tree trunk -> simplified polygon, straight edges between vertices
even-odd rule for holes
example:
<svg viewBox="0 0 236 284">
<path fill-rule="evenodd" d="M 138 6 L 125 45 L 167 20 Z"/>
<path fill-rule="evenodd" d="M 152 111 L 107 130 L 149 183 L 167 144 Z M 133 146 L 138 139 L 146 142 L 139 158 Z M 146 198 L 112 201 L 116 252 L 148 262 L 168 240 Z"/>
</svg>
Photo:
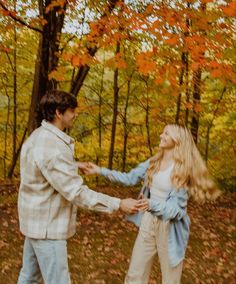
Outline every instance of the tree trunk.
<svg viewBox="0 0 236 284">
<path fill-rule="evenodd" d="M 30 108 L 28 125 L 28 129 L 29 133 L 30 133 L 41 124 L 41 118 L 37 116 L 37 111 L 38 105 L 43 95 L 49 90 L 56 89 L 57 83 L 55 79 L 49 79 L 48 75 L 49 75 L 51 71 L 55 70 L 58 64 L 58 58 L 57 54 L 59 50 L 59 45 L 61 32 L 64 22 L 64 18 L 67 2 L 65 3 L 63 8 L 58 6 L 51 8 L 47 13 L 46 10 L 47 6 L 54 2 L 51 0 L 46 0 L 44 5 L 44 0 L 39 0 L 39 8 L 40 14 L 47 22 L 43 27 L 42 33 L 39 40 L 38 54 L 35 67 L 35 72 L 33 88 Z"/>
<path fill-rule="evenodd" d="M 130 77 L 127 82 L 127 94 L 125 103 L 124 114 L 123 122 L 124 124 L 124 132 L 123 147 L 122 164 L 122 171 L 125 171 L 126 165 L 126 159 L 127 149 L 128 133 L 127 116 L 128 107 L 129 101 L 130 93 L 131 77 Z"/>
<path fill-rule="evenodd" d="M 16 130 L 17 132 L 17 57 L 17 36 L 16 25 L 14 25 L 14 43 L 13 62 L 13 134 L 12 138 L 13 148 L 12 155 L 12 159 L 13 161 L 16 151 L 16 147 L 17 135 Z M 14 10 L 16 13 L 16 0 L 14 2 Z"/>
<path fill-rule="evenodd" d="M 102 143 L 102 102 L 103 104 L 102 98 L 102 94 L 104 87 L 104 67 L 103 65 L 102 71 L 101 82 L 100 91 L 98 95 L 99 103 L 98 123 L 98 141 L 99 151 L 99 155 L 97 155 L 96 162 L 97 165 L 100 165 L 100 158 Z"/>
<path fill-rule="evenodd" d="M 185 54 L 185 77 L 186 93 L 185 91 L 186 96 L 186 100 L 185 117 L 185 123 L 186 127 L 188 127 L 189 113 L 189 106 L 190 98 L 189 81 L 189 54 L 188 50 Z M 190 18 L 187 17 L 186 20 L 186 32 L 184 33 L 185 37 L 188 37 L 189 35 L 189 30 L 191 25 L 191 21 Z M 190 4 L 188 1 L 187 4 L 188 9 L 190 9 Z"/>
<path fill-rule="evenodd" d="M 198 109 L 199 104 L 200 106 L 201 95 L 200 91 L 201 77 L 201 69 L 199 69 L 195 72 L 194 73 L 193 78 L 194 82 L 193 93 L 193 112 L 191 126 L 191 132 L 194 140 L 197 145 L 198 136 L 199 122 L 200 111 Z"/>
<path fill-rule="evenodd" d="M 181 59 L 182 64 L 181 71 L 179 79 L 179 84 L 180 88 L 182 86 L 184 81 L 183 78 L 184 80 L 185 66 L 185 52 L 182 52 Z M 181 92 L 180 92 L 177 99 L 177 106 L 175 122 L 176 122 L 178 125 L 180 116 L 181 102 L 181 96 L 182 96 Z"/>
<path fill-rule="evenodd" d="M 75 79 L 73 80 L 72 81 L 70 92 L 72 94 L 77 97 L 78 94 L 88 73 L 90 69 L 90 65 L 89 67 L 86 63 L 85 65 L 81 65 L 78 69 L 76 76 L 75 74 Z M 92 49 L 88 49 L 88 51 L 89 55 L 93 57 L 96 53 L 98 49 L 99 48 L 90 48 Z"/>
<path fill-rule="evenodd" d="M 67 2 L 65 3 L 63 8 L 59 7 L 55 7 L 47 13 L 45 11 L 46 7 L 54 1 L 52 0 L 46 0 L 44 5 L 44 0 L 39 0 L 39 6 L 40 14 L 47 22 L 47 24 L 43 26 L 43 30 L 39 40 L 38 57 L 36 62 L 34 82 L 29 116 L 28 129 L 30 133 L 41 124 L 41 118 L 37 116 L 37 108 L 41 98 L 48 90 L 56 89 L 57 83 L 55 79 L 49 79 L 48 75 L 51 71 L 55 70 L 58 64 L 58 59 L 57 55 L 59 48 L 60 36 L 64 21 L 64 18 Z M 76 96 L 77 96 L 89 71 L 90 67 L 88 65 L 80 66 L 74 80 L 72 82 L 70 92 Z M 118 0 L 109 0 L 108 3 L 108 7 L 107 11 L 109 11 L 102 16 L 103 17 L 107 16 L 107 13 L 111 13 L 115 6 Z M 98 49 L 98 47 L 90 48 L 88 43 L 88 52 L 90 56 L 94 56 Z M 101 29 L 101 36 L 105 32 Z"/>
<path fill-rule="evenodd" d="M 206 142 L 205 157 L 205 161 L 207 165 L 208 157 L 209 150 L 210 136 L 210 131 L 212 127 L 213 123 L 210 123 L 210 125 L 208 125 L 207 129 L 206 138 Z"/>
<path fill-rule="evenodd" d="M 198 136 L 199 122 L 200 112 L 199 108 L 201 99 L 201 77 L 202 71 L 200 67 L 193 73 L 193 85 L 194 83 L 193 90 L 193 113 L 191 125 L 191 132 L 193 136 L 193 138 L 196 144 L 197 144 Z M 202 14 L 204 14 L 206 10 L 206 3 L 201 3 L 201 10 Z M 199 33 L 204 35 L 205 38 L 206 36 L 206 31 L 201 28 L 199 32 Z M 201 57 L 204 57 L 204 52 L 202 52 Z"/>
<path fill-rule="evenodd" d="M 184 76 L 185 74 L 187 90 L 186 91 L 186 97 L 188 93 L 188 52 L 182 52 L 181 60 L 182 66 L 179 81 L 180 88 L 183 85 L 184 81 Z M 181 98 L 182 96 L 181 92 L 178 96 L 177 101 L 177 108 L 175 121 L 177 124 L 179 123 L 181 106 Z M 185 22 L 186 24 L 186 30 L 184 33 L 184 39 L 189 36 L 190 19 L 187 17 Z M 190 8 L 190 4 L 188 1 L 187 6 L 188 4 L 188 8 Z M 186 118 L 186 114 L 185 116 L 185 123 L 187 127 Z M 188 111 L 188 107 L 187 106 L 186 111 Z M 186 99 L 186 103 L 187 101 L 189 99 Z"/>
<path fill-rule="evenodd" d="M 10 98 L 8 94 L 7 89 L 4 84 L 4 87 L 6 94 L 8 102 L 7 109 L 7 116 L 5 128 L 4 145 L 4 155 L 3 160 L 4 176 L 4 180 L 6 177 L 7 167 L 6 167 L 7 151 L 7 140 L 8 130 L 10 115 Z"/>
<path fill-rule="evenodd" d="M 25 128 L 20 144 L 16 152 L 13 160 L 8 172 L 8 178 L 10 178 L 11 179 L 13 175 L 16 164 L 20 153 L 21 148 L 25 139 L 27 132 L 27 128 Z"/>
<path fill-rule="evenodd" d="M 189 81 L 189 55 L 187 51 L 186 55 L 186 59 L 185 57 L 186 61 L 185 60 L 186 67 L 186 71 L 185 75 L 186 79 L 186 101 L 185 118 L 185 124 L 188 128 L 189 114 L 189 106 L 190 98 Z"/>
<path fill-rule="evenodd" d="M 149 116 L 149 108 L 150 110 L 149 101 L 149 96 L 148 83 L 149 82 L 145 81 L 147 90 L 146 104 L 145 111 L 146 111 L 145 118 L 145 123 L 147 134 L 147 141 L 150 154 L 152 156 L 153 153 L 152 152 L 151 142 L 150 133 Z"/>
<path fill-rule="evenodd" d="M 151 143 L 150 134 L 149 119 L 149 106 L 147 106 L 146 111 L 145 126 L 146 124 L 147 138 L 148 146 L 151 157 L 152 155 L 152 150 Z"/>
<path fill-rule="evenodd" d="M 91 67 L 86 64 L 78 67 L 78 70 L 75 76 L 75 78 L 72 82 L 70 90 L 70 94 L 71 93 L 77 97 L 78 94 L 88 73 Z M 109 0 L 108 3 L 107 12 L 102 15 L 101 18 L 106 18 L 112 12 L 119 0 Z M 98 49 L 98 46 L 90 48 L 90 43 L 88 43 L 88 48 L 87 46 L 88 54 L 92 57 L 94 57 Z M 99 31 L 101 38 L 103 35 L 104 31 L 105 30 L 101 28 Z M 122 2 L 124 1 L 119 1 Z"/>
<path fill-rule="evenodd" d="M 119 72 L 117 67 L 114 72 L 114 79 L 113 92 L 114 94 L 113 109 L 112 128 L 111 133 L 111 140 L 109 153 L 108 168 L 111 169 L 112 169 L 113 159 L 114 153 L 115 137 L 116 133 L 116 129 L 118 110 L 118 103 L 119 91 L 118 82 Z M 117 42 L 116 51 L 116 53 L 117 55 L 120 51 L 120 44 L 121 43 Z"/>
<path fill-rule="evenodd" d="M 224 94 L 226 90 L 226 87 L 224 87 L 220 97 L 217 103 L 217 105 L 214 111 L 213 116 L 207 128 L 206 139 L 205 157 L 206 164 L 208 160 L 209 150 L 210 138 L 210 134 L 213 124 L 214 120 L 216 116 L 221 102 L 223 98 Z"/>
</svg>

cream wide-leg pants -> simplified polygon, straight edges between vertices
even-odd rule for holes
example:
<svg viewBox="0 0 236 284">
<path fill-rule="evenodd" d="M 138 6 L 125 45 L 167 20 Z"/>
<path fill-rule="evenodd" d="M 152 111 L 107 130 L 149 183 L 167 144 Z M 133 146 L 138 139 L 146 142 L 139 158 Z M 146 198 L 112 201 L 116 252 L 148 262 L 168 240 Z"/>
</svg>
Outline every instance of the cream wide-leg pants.
<svg viewBox="0 0 236 284">
<path fill-rule="evenodd" d="M 154 216 L 150 212 L 145 212 L 142 220 L 138 235 L 136 239 L 131 258 L 129 269 L 125 279 L 125 284 L 147 284 L 148 282 L 151 269 L 154 257 L 157 252 L 159 259 L 161 268 L 162 278 L 162 284 L 179 284 L 181 279 L 182 269 L 183 262 L 179 263 L 176 267 L 171 267 L 169 263 L 168 254 L 168 242 L 169 222 L 163 221 Z"/>
</svg>

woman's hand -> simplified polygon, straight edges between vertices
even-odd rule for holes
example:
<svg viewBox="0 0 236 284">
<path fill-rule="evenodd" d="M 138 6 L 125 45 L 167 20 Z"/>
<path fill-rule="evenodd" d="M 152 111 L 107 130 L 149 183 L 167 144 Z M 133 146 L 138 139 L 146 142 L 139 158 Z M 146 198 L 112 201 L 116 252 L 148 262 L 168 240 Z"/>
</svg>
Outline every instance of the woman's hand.
<svg viewBox="0 0 236 284">
<path fill-rule="evenodd" d="M 78 168 L 80 169 L 82 173 L 86 175 L 99 174 L 100 172 L 100 167 L 93 163 L 89 162 L 78 162 L 77 165 L 78 163 Z"/>
<path fill-rule="evenodd" d="M 82 173 L 85 174 L 85 170 L 86 170 L 88 166 L 88 162 L 77 162 L 77 166 Z"/>
</svg>

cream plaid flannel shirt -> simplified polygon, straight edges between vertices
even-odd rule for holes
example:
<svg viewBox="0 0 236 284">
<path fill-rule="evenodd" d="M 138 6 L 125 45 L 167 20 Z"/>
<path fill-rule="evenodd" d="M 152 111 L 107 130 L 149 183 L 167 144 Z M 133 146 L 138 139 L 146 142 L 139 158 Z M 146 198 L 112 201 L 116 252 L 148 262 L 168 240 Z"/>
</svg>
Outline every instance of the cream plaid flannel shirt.
<svg viewBox="0 0 236 284">
<path fill-rule="evenodd" d="M 20 227 L 21 232 L 26 236 L 39 239 L 66 239 L 70 237 L 75 233 L 76 227 L 76 222 L 77 206 L 88 208 L 98 211 L 111 213 L 119 208 L 120 204 L 120 199 L 90 190 L 87 186 L 83 185 L 83 181 L 77 172 L 77 167 L 74 158 L 74 140 L 63 132 L 48 122 L 43 121 L 41 126 L 31 134 L 22 147 L 20 163 L 21 163 L 21 181 L 18 198 L 18 207 Z"/>
</svg>

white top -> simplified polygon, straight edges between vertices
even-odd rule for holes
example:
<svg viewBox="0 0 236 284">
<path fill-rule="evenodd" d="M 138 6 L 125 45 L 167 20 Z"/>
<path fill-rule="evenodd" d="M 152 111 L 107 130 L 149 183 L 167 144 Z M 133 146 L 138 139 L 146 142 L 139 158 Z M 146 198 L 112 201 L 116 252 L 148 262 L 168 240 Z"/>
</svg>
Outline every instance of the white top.
<svg viewBox="0 0 236 284">
<path fill-rule="evenodd" d="M 168 168 L 164 170 L 160 170 L 155 174 L 153 176 L 152 184 L 150 190 L 150 198 L 153 199 L 161 201 L 166 199 L 173 187 L 171 181 L 171 173 L 173 169 L 174 165 L 175 164 L 171 164 Z"/>
</svg>

